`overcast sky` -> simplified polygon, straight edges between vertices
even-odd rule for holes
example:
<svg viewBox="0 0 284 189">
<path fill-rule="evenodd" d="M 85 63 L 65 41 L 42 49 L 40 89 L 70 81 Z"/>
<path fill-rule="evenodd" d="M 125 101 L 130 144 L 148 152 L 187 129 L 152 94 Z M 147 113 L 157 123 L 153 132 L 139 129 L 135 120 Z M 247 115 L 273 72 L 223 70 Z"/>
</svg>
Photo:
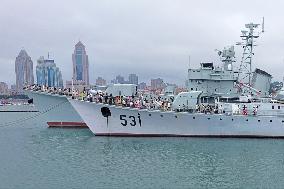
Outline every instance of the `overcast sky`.
<svg viewBox="0 0 284 189">
<path fill-rule="evenodd" d="M 149 82 L 150 78 L 162 77 L 168 82 L 183 84 L 186 77 L 188 65 L 188 56 L 191 55 L 191 67 L 199 67 L 200 62 L 212 61 L 217 64 L 221 64 L 214 49 L 221 49 L 225 46 L 232 45 L 239 40 L 240 30 L 244 29 L 244 24 L 251 22 L 261 23 L 261 18 L 265 16 L 265 32 L 258 40 L 259 46 L 255 47 L 254 66 L 265 70 L 273 75 L 275 80 L 282 80 L 284 65 L 284 24 L 282 20 L 284 16 L 284 1 L 230 0 L 207 1 L 201 0 L 197 1 L 189 0 L 80 0 L 1 0 L 0 13 L 0 81 L 4 81 L 10 84 L 15 83 L 15 74 L 14 70 L 15 58 L 23 47 L 32 58 L 35 68 L 37 59 L 42 55 L 47 56 L 48 51 L 62 72 L 64 81 L 71 79 L 72 71 L 72 55 L 75 45 L 79 39 L 85 44 L 90 64 L 90 81 L 94 82 L 96 77 L 101 76 L 109 80 L 119 74 L 126 76 L 130 73 L 138 73 L 140 81 Z M 237 53 L 237 61 L 241 58 L 240 47 L 236 47 Z"/>
</svg>

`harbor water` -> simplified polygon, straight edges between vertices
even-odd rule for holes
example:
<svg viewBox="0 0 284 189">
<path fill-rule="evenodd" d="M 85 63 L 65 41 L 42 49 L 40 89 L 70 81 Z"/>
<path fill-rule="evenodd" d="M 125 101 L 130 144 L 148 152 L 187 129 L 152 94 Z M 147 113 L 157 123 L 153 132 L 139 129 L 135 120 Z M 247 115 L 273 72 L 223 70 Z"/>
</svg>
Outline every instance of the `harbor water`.
<svg viewBox="0 0 284 189">
<path fill-rule="evenodd" d="M 172 137 L 168 138 L 152 137 L 139 138 L 131 137 L 96 137 L 87 129 L 73 129 L 49 128 L 38 120 L 34 119 L 28 121 L 0 127 L 0 188 L 7 189 L 19 188 L 24 189 L 93 188 L 282 188 L 284 184 L 284 139 L 247 139 L 225 138 L 200 138 Z M 15 116 L 12 112 L 9 116 Z"/>
</svg>

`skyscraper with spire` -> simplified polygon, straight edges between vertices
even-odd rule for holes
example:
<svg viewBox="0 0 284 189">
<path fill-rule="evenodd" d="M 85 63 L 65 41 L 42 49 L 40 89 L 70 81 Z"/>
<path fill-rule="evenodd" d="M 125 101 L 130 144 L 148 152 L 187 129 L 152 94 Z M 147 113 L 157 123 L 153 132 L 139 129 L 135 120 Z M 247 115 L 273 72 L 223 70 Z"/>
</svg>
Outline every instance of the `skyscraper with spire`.
<svg viewBox="0 0 284 189">
<path fill-rule="evenodd" d="M 37 85 L 43 86 L 54 87 L 58 87 L 63 88 L 63 83 L 61 71 L 59 69 L 56 65 L 54 59 L 50 59 L 49 55 L 48 53 L 48 58 L 46 59 L 42 56 L 37 60 L 36 73 L 37 81 Z"/>
<path fill-rule="evenodd" d="M 33 63 L 30 56 L 29 56 L 25 50 L 21 50 L 19 54 L 16 58 L 15 63 L 16 82 L 16 84 L 17 92 L 21 92 L 25 84 L 26 85 L 30 85 L 34 84 L 33 65 Z"/>
<path fill-rule="evenodd" d="M 75 45 L 75 49 L 73 55 L 72 53 L 73 69 L 73 79 L 76 83 L 76 81 L 81 81 L 85 82 L 86 85 L 89 85 L 89 67 L 88 56 L 86 53 L 85 47 L 81 41 L 80 41 Z"/>
</svg>

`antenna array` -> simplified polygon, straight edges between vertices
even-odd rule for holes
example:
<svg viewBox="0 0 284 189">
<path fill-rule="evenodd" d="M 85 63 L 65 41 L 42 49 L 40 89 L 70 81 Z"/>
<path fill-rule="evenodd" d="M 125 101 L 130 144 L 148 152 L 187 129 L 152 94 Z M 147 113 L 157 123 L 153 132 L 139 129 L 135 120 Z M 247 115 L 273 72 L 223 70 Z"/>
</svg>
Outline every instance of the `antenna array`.
<svg viewBox="0 0 284 189">
<path fill-rule="evenodd" d="M 240 37 L 242 38 L 242 42 L 239 42 L 236 44 L 242 46 L 243 50 L 242 58 L 238 74 L 238 82 L 242 83 L 246 83 L 250 86 L 251 86 L 252 74 L 252 58 L 254 54 L 253 50 L 256 45 L 254 39 L 258 38 L 260 34 L 264 32 L 264 19 L 263 17 L 262 27 L 262 31 L 257 34 L 255 34 L 255 29 L 257 29 L 260 24 L 248 23 L 250 24 L 245 24 L 246 30 L 242 30 L 241 33 L 242 33 Z M 242 73 L 242 77 L 241 75 Z"/>
</svg>

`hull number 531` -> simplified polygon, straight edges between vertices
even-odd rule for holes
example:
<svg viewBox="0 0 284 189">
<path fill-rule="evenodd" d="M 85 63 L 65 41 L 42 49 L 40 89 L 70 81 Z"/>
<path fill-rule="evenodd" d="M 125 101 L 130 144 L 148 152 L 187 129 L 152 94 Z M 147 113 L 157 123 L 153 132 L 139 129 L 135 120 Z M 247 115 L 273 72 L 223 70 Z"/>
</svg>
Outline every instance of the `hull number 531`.
<svg viewBox="0 0 284 189">
<path fill-rule="evenodd" d="M 138 116 L 132 116 L 134 115 L 129 116 L 125 115 L 120 115 L 121 125 L 124 126 L 138 126 L 138 124 L 141 128 L 141 118 L 139 113 L 138 112 Z"/>
</svg>

